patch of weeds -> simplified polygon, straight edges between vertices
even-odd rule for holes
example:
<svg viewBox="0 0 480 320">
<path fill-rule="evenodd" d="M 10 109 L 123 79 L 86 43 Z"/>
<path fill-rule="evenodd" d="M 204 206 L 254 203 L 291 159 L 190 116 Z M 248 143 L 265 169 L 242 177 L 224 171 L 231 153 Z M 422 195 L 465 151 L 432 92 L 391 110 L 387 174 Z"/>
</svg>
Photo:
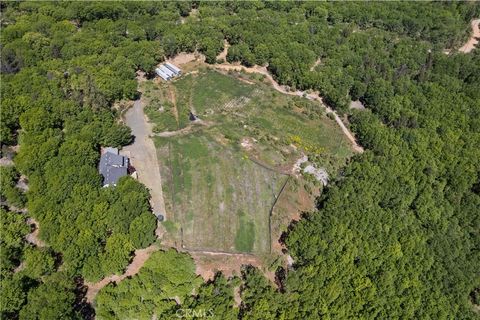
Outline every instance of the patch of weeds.
<svg viewBox="0 0 480 320">
<path fill-rule="evenodd" d="M 169 233 L 173 233 L 177 231 L 178 229 L 176 224 L 171 220 L 165 220 L 167 221 L 163 221 L 162 224 Z"/>
</svg>

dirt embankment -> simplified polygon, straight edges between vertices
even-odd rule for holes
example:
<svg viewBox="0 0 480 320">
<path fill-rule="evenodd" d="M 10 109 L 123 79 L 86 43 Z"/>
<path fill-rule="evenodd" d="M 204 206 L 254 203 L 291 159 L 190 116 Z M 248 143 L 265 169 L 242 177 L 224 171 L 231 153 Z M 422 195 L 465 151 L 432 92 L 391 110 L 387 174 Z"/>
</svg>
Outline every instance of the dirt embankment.
<svg viewBox="0 0 480 320">
<path fill-rule="evenodd" d="M 250 254 L 244 254 L 222 253 L 207 251 L 186 251 L 191 255 L 195 262 L 196 268 L 196 274 L 201 276 L 206 281 L 212 280 L 216 272 L 220 271 L 227 277 L 234 275 L 240 275 L 242 265 L 251 265 L 264 270 L 262 260 L 257 256 Z M 275 281 L 275 276 L 274 272 L 263 270 L 264 273 L 268 279 L 274 283 Z"/>
<path fill-rule="evenodd" d="M 472 34 L 468 41 L 459 49 L 460 52 L 467 53 L 471 52 L 476 46 L 479 42 L 478 38 L 480 38 L 480 19 L 474 19 L 471 23 L 472 30 Z"/>
</svg>

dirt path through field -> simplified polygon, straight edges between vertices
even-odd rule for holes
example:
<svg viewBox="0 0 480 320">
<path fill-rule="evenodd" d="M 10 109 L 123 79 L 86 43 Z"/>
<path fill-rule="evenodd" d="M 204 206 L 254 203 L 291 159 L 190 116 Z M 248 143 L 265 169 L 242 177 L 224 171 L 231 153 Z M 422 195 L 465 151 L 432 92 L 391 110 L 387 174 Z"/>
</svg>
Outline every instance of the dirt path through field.
<svg viewBox="0 0 480 320">
<path fill-rule="evenodd" d="M 160 137 L 170 137 L 182 135 L 185 135 L 197 129 L 201 126 L 208 127 L 212 125 L 213 124 L 212 122 L 204 121 L 200 119 L 196 119 L 198 120 L 192 121 L 185 127 L 181 129 L 174 131 L 164 131 L 159 133 L 155 133 L 154 135 Z"/>
<path fill-rule="evenodd" d="M 103 279 L 96 283 L 92 283 L 84 282 L 88 289 L 87 288 L 86 298 L 87 302 L 92 303 L 95 297 L 101 289 L 107 285 L 111 282 L 118 283 L 126 278 L 137 274 L 153 252 L 158 251 L 159 247 L 156 245 L 152 245 L 146 248 L 140 249 L 135 251 L 135 255 L 132 261 L 128 266 L 125 271 L 122 275 L 112 275 Z"/>
<path fill-rule="evenodd" d="M 176 94 L 175 89 L 173 86 L 169 86 L 169 90 L 171 98 L 171 99 L 173 106 L 173 111 L 175 119 L 176 119 L 177 127 L 179 126 L 179 118 L 177 106 L 176 99 Z"/>
<path fill-rule="evenodd" d="M 284 94 L 305 97 L 310 100 L 316 100 L 321 102 L 322 106 L 326 109 L 327 113 L 333 113 L 335 120 L 345 135 L 352 144 L 353 149 L 357 152 L 363 152 L 364 150 L 356 141 L 355 137 L 345 125 L 341 119 L 335 111 L 329 107 L 324 104 L 321 97 L 318 92 L 308 93 L 304 91 L 289 91 L 283 86 L 279 84 L 274 80 L 272 76 L 268 71 L 266 67 L 256 66 L 250 67 L 246 67 L 239 65 L 235 65 L 225 63 L 213 65 L 214 68 L 222 70 L 244 71 L 248 73 L 259 73 L 265 76 L 271 83 L 274 89 Z"/>
<path fill-rule="evenodd" d="M 459 49 L 460 52 L 467 53 L 471 52 L 476 46 L 479 41 L 477 38 L 480 38 L 480 19 L 473 19 L 471 23 L 472 30 L 472 34 L 468 41 Z"/>
</svg>

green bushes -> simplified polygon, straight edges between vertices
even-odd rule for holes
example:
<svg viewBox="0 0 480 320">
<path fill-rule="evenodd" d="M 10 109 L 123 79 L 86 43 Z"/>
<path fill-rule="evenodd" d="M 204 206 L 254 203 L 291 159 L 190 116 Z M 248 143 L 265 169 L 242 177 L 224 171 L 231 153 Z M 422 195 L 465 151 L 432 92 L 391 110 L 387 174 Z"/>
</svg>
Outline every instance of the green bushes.
<svg viewBox="0 0 480 320">
<path fill-rule="evenodd" d="M 182 301 L 194 290 L 198 287 L 202 280 L 196 277 L 195 272 L 195 267 L 192 259 L 186 254 L 179 253 L 172 249 L 164 252 L 156 252 L 152 254 L 138 274 L 129 279 L 126 279 L 117 285 L 110 284 L 101 290 L 96 299 L 97 317 L 102 319 L 127 318 L 150 318 L 153 314 L 162 315 L 163 318 L 168 315 L 175 316 L 172 310 L 176 307 L 175 298 Z M 117 303 L 121 300 L 121 304 Z"/>
<path fill-rule="evenodd" d="M 6 200 L 9 204 L 14 206 L 18 208 L 22 208 L 25 203 L 25 196 L 22 192 L 17 186 L 17 183 L 20 177 L 19 173 L 14 166 L 0 166 L 0 192 L 1 198 Z"/>
</svg>

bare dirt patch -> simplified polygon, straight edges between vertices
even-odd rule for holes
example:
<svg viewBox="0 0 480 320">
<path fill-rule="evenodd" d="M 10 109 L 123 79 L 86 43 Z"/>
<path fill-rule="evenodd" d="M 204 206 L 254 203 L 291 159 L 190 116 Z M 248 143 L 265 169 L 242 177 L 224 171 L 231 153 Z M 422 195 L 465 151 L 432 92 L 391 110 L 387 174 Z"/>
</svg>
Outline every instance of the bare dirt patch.
<svg viewBox="0 0 480 320">
<path fill-rule="evenodd" d="M 196 60 L 204 60 L 203 56 L 197 53 L 188 53 L 182 52 L 172 58 L 167 60 L 169 62 L 176 65 L 180 66 Z"/>
<path fill-rule="evenodd" d="M 0 157 L 0 166 L 9 166 L 14 165 L 13 160 L 6 157 L 2 157 L 1 159 Z"/>
<path fill-rule="evenodd" d="M 189 252 L 195 261 L 196 267 L 196 274 L 201 276 L 205 281 L 212 280 L 216 272 L 220 271 L 227 277 L 235 275 L 239 276 L 243 265 L 251 265 L 260 269 L 273 283 L 275 278 L 274 273 L 266 270 L 263 267 L 263 263 L 262 259 L 254 255 L 242 254 L 236 254 L 220 253 L 204 251 L 205 252 Z"/>
<path fill-rule="evenodd" d="M 314 65 L 310 68 L 310 71 L 314 71 L 314 70 L 317 66 L 321 64 L 321 59 L 319 58 L 315 61 Z"/>
<path fill-rule="evenodd" d="M 28 218 L 26 223 L 33 227 L 33 231 L 30 233 L 25 237 L 26 241 L 38 247 L 44 247 L 47 245 L 40 239 L 39 238 L 39 225 L 37 221 L 33 218 Z"/>
<path fill-rule="evenodd" d="M 250 151 L 253 149 L 254 145 L 254 143 L 253 138 L 250 138 L 246 137 L 242 139 L 240 144 L 245 150 Z"/>
<path fill-rule="evenodd" d="M 365 107 L 361 101 L 357 100 L 355 101 L 351 101 L 349 108 L 352 109 L 360 110 L 364 110 L 365 108 Z"/>
<path fill-rule="evenodd" d="M 217 60 L 221 60 L 226 61 L 226 58 L 228 53 L 228 49 L 230 46 L 230 45 L 226 39 L 224 41 L 224 48 L 222 52 L 216 57 Z"/>
</svg>

